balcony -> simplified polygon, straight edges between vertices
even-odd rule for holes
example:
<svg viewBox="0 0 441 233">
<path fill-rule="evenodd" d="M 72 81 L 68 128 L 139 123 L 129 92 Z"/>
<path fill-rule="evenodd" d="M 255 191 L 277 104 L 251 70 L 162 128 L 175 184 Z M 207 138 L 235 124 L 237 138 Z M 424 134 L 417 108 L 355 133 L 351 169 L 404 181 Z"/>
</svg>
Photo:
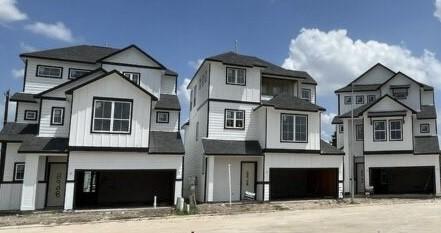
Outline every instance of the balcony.
<svg viewBox="0 0 441 233">
<path fill-rule="evenodd" d="M 284 79 L 278 79 L 274 78 L 262 77 L 261 90 L 262 101 L 263 100 L 268 100 L 277 95 L 283 94 L 286 95 L 292 96 L 296 96 L 296 93 L 297 81 L 290 80 Z"/>
</svg>

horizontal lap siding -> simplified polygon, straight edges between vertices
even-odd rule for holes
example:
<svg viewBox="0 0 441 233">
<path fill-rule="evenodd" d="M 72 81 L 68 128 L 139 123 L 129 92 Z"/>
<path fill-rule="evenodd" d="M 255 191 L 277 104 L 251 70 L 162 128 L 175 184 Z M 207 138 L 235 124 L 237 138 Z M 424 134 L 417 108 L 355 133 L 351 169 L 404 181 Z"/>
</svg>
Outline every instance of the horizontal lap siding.
<svg viewBox="0 0 441 233">
<path fill-rule="evenodd" d="M 36 103 L 18 102 L 17 104 L 18 106 L 16 114 L 17 123 L 38 123 L 38 117 L 40 113 L 39 110 L 39 105 L 40 104 Z M 37 111 L 37 119 L 35 120 L 24 120 L 24 116 L 25 110 L 28 110 Z M 13 111 L 12 109 L 11 111 Z"/>
<path fill-rule="evenodd" d="M 169 111 L 165 110 L 163 111 L 161 110 L 154 110 L 151 117 L 152 121 L 151 123 L 152 131 L 158 131 L 173 132 L 177 132 L 179 127 L 178 124 L 179 112 L 177 111 Z M 157 119 L 156 119 L 158 111 L 161 112 L 168 112 L 169 114 L 169 122 L 167 123 L 157 123 Z"/>
</svg>

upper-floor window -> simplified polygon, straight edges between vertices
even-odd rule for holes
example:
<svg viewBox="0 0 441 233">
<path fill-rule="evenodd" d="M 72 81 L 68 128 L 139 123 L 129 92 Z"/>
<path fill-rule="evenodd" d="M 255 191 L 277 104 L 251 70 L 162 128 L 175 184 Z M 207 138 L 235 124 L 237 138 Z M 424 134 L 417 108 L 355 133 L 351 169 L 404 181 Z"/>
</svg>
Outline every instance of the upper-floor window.
<svg viewBox="0 0 441 233">
<path fill-rule="evenodd" d="M 349 105 L 352 104 L 352 96 L 344 96 L 344 103 L 345 105 Z"/>
<path fill-rule="evenodd" d="M 193 107 L 197 106 L 196 105 L 197 95 L 197 84 L 194 88 L 192 94 L 193 92 Z"/>
<path fill-rule="evenodd" d="M 132 112 L 132 100 L 120 99 L 94 98 L 93 109 L 92 132 L 117 133 L 130 133 Z"/>
<path fill-rule="evenodd" d="M 64 107 L 53 107 L 52 109 L 51 116 L 51 120 L 50 124 L 53 125 L 63 125 L 64 123 Z"/>
<path fill-rule="evenodd" d="M 339 125 L 338 129 L 339 127 L 339 133 L 344 133 L 344 127 L 341 123 L 341 125 Z"/>
<path fill-rule="evenodd" d="M 25 165 L 25 163 L 21 162 L 16 162 L 14 165 L 14 175 L 13 180 L 16 181 L 23 181 L 24 177 Z"/>
<path fill-rule="evenodd" d="M 408 88 L 392 88 L 392 94 L 395 98 L 400 99 L 406 99 L 408 95 Z"/>
<path fill-rule="evenodd" d="M 140 78 L 141 74 L 136 72 L 123 72 L 123 75 L 127 77 L 129 80 L 138 85 L 140 84 Z"/>
<path fill-rule="evenodd" d="M 364 138 L 364 133 L 363 124 L 357 124 L 356 127 L 356 140 L 358 141 L 362 141 Z"/>
<path fill-rule="evenodd" d="M 375 101 L 376 100 L 376 96 L 374 95 L 368 95 L 367 98 L 367 103 L 370 103 Z"/>
<path fill-rule="evenodd" d="M 90 73 L 90 70 L 81 69 L 71 68 L 69 70 L 69 79 L 75 79 L 84 75 Z"/>
<path fill-rule="evenodd" d="M 307 132 L 308 126 L 307 117 L 306 115 L 286 114 L 281 114 L 281 141 L 284 142 L 307 142 Z"/>
<path fill-rule="evenodd" d="M 311 101 L 311 89 L 302 88 L 301 98 L 306 100 Z"/>
<path fill-rule="evenodd" d="M 244 110 L 240 110 L 226 109 L 225 112 L 225 128 L 230 129 L 244 129 L 245 116 L 245 112 Z"/>
<path fill-rule="evenodd" d="M 24 120 L 37 120 L 38 112 L 39 111 L 33 110 L 25 110 L 24 113 Z"/>
<path fill-rule="evenodd" d="M 402 120 L 390 120 L 389 123 L 390 133 L 389 133 L 391 142 L 392 141 L 396 141 L 397 140 L 399 141 L 403 139 L 402 122 Z"/>
<path fill-rule="evenodd" d="M 37 69 L 36 74 L 37 77 L 58 78 L 62 78 L 63 67 L 49 66 L 41 65 L 37 65 Z"/>
<path fill-rule="evenodd" d="M 362 95 L 357 95 L 356 98 L 356 104 L 364 104 L 364 96 Z"/>
<path fill-rule="evenodd" d="M 169 112 L 157 112 L 156 115 L 156 122 L 159 123 L 169 123 Z"/>
<path fill-rule="evenodd" d="M 201 76 L 199 80 L 199 90 L 203 87 L 204 87 L 208 79 L 208 70 L 206 69 L 207 70 L 203 71 Z"/>
<path fill-rule="evenodd" d="M 226 70 L 226 82 L 227 84 L 236 85 L 246 85 L 246 69 L 237 68 L 227 67 Z"/>
<path fill-rule="evenodd" d="M 374 132 L 374 141 L 385 141 L 386 139 L 386 121 L 384 120 L 380 120 L 382 121 L 375 121 L 373 122 Z"/>
<path fill-rule="evenodd" d="M 423 123 L 425 124 L 420 124 L 420 133 L 430 133 L 430 125 L 427 123 Z"/>
</svg>

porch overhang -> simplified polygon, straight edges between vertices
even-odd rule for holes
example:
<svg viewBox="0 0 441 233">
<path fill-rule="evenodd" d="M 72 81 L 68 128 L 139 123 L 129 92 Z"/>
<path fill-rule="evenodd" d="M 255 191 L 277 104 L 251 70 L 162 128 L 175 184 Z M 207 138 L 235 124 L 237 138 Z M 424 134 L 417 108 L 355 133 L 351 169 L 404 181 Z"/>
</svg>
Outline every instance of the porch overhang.
<svg viewBox="0 0 441 233">
<path fill-rule="evenodd" d="M 207 139 L 202 139 L 203 148 L 204 150 L 204 154 L 208 156 L 263 156 L 262 150 L 259 141 L 249 141 L 229 140 Z"/>
</svg>

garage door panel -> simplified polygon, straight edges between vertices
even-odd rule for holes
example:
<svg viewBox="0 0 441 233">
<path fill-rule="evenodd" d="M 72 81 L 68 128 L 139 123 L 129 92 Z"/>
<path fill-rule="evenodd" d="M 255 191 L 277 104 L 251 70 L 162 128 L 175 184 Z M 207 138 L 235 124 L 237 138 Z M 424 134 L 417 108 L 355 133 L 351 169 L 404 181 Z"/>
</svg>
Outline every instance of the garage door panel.
<svg viewBox="0 0 441 233">
<path fill-rule="evenodd" d="M 389 167 L 385 168 L 370 168 L 370 183 L 374 188 L 374 194 L 427 194 L 434 193 L 434 185 L 435 181 L 434 172 L 434 167 Z"/>
</svg>

